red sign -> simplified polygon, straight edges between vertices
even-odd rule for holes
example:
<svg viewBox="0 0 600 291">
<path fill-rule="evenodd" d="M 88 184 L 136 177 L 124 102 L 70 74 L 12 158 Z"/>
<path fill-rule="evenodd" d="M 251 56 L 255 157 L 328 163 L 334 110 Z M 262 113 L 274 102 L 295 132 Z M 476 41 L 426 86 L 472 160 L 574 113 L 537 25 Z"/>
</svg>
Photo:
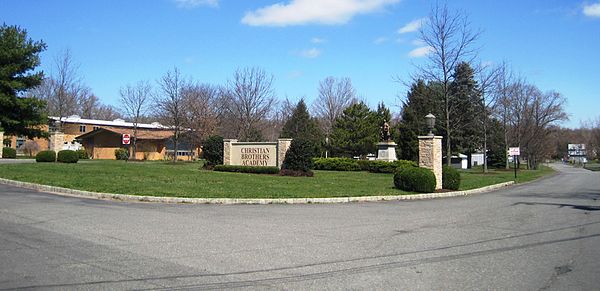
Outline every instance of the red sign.
<svg viewBox="0 0 600 291">
<path fill-rule="evenodd" d="M 130 134 L 123 134 L 122 137 L 122 144 L 127 145 L 129 145 L 131 140 Z"/>
</svg>

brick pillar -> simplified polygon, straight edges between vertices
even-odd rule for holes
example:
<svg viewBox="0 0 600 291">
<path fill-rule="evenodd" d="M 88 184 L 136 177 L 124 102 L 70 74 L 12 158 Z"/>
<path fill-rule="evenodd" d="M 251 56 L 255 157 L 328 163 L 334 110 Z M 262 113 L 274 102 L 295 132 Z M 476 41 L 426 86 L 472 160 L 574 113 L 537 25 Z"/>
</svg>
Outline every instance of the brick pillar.
<svg viewBox="0 0 600 291">
<path fill-rule="evenodd" d="M 431 169 L 434 174 L 436 178 L 436 189 L 442 189 L 442 136 L 419 136 L 419 167 Z"/>
<path fill-rule="evenodd" d="M 225 139 L 223 140 L 224 144 L 223 163 L 225 165 L 231 165 L 231 161 L 232 143 L 239 141 L 236 139 Z"/>
<path fill-rule="evenodd" d="M 282 165 L 285 158 L 285 156 L 291 144 L 292 140 L 291 138 L 282 138 L 277 140 L 278 143 L 277 148 L 278 149 L 277 156 L 277 165 L 280 169 Z"/>
<path fill-rule="evenodd" d="M 2 131 L 0 131 L 0 141 L 1 145 L 0 150 L 0 158 L 2 158 L 2 150 L 4 147 L 4 132 Z"/>
<path fill-rule="evenodd" d="M 63 149 L 65 137 L 63 132 L 54 132 L 50 134 L 49 142 L 48 147 L 49 145 L 49 150 L 52 150 L 56 152 L 60 151 Z"/>
</svg>

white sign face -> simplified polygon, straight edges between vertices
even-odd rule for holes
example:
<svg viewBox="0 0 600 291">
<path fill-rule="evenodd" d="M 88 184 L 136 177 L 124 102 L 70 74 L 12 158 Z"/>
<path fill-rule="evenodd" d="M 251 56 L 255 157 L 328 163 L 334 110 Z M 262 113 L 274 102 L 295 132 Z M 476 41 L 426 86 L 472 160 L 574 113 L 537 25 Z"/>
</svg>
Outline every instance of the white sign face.
<svg viewBox="0 0 600 291">
<path fill-rule="evenodd" d="M 130 143 L 130 134 L 123 134 L 122 137 L 122 144 L 127 145 L 131 144 Z"/>
<path fill-rule="evenodd" d="M 509 147 L 509 156 L 520 156 L 520 148 L 518 147 Z"/>
<path fill-rule="evenodd" d="M 245 144 L 240 143 L 236 144 L 233 144 L 231 155 L 231 165 L 252 166 L 277 166 L 277 149 L 276 144 L 258 144 L 260 143 L 252 144 Z"/>
<path fill-rule="evenodd" d="M 568 152 L 569 156 L 586 156 L 586 149 L 585 144 L 568 144 Z"/>
</svg>

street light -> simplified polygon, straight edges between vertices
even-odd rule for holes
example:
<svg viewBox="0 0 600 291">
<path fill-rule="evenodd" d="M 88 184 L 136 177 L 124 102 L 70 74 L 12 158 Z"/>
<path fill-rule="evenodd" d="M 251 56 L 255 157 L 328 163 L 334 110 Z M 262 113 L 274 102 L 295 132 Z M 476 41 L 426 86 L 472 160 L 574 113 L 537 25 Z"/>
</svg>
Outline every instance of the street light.
<svg viewBox="0 0 600 291">
<path fill-rule="evenodd" d="M 436 117 L 431 113 L 429 113 L 429 114 L 425 116 L 426 122 L 429 129 L 428 137 L 429 136 L 434 136 L 433 131 L 433 130 L 435 126 L 435 121 Z"/>
</svg>

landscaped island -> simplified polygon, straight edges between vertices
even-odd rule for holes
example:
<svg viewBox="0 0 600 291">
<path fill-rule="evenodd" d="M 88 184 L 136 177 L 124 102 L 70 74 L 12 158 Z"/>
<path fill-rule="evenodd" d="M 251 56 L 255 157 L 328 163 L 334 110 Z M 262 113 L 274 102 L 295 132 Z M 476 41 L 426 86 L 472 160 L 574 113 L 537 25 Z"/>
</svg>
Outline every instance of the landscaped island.
<svg viewBox="0 0 600 291">
<path fill-rule="evenodd" d="M 313 178 L 288 177 L 284 176 L 231 173 L 201 170 L 201 163 L 132 162 L 97 160 L 90 160 L 72 164 L 50 163 L 14 164 L 0 164 L 0 177 L 8 179 L 89 191 L 108 193 L 155 196 L 206 198 L 307 198 L 390 195 L 398 195 L 413 194 L 394 188 L 393 174 L 359 172 L 316 171 Z M 460 190 L 466 190 L 513 180 L 515 174 L 511 171 L 497 170 L 485 175 L 475 170 L 461 172 L 462 180 Z M 540 170 L 534 171 L 520 170 L 518 183 L 532 180 L 552 172 L 550 168 L 544 167 Z"/>
</svg>

